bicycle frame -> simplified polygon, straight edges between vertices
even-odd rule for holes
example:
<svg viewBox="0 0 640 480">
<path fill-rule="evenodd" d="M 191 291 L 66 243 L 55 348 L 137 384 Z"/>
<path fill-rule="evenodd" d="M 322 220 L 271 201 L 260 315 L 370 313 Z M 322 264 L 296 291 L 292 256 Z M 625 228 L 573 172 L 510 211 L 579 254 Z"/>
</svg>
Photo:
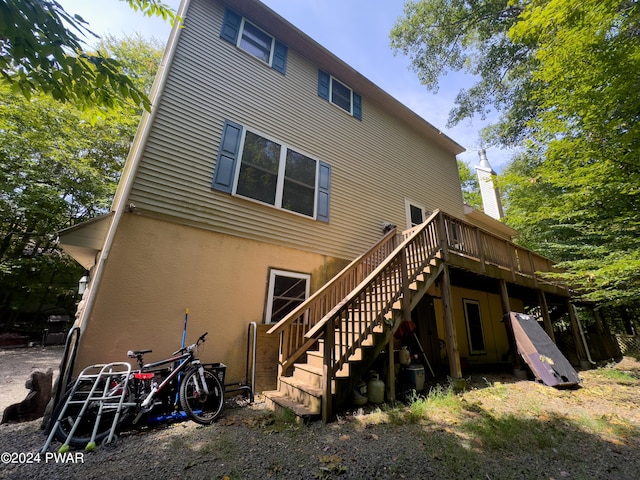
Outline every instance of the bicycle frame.
<svg viewBox="0 0 640 480">
<path fill-rule="evenodd" d="M 193 353 L 189 352 L 184 354 L 148 364 L 145 364 L 141 370 L 141 374 L 146 370 L 152 369 L 160 366 L 174 363 L 179 361 L 180 362 L 176 368 L 156 387 L 152 387 L 151 391 L 141 403 L 141 408 L 147 408 L 151 403 L 157 393 L 161 391 L 184 370 L 193 362 L 186 361 L 186 360 L 193 357 Z"/>
<path fill-rule="evenodd" d="M 178 364 L 164 380 L 158 386 L 152 386 L 151 390 L 141 403 L 138 404 L 138 398 L 135 403 L 127 403 L 124 405 L 134 407 L 140 410 L 133 421 L 134 425 L 152 404 L 157 394 L 162 391 L 175 379 L 188 368 L 192 366 L 199 369 L 200 385 L 195 386 L 199 393 L 201 388 L 205 394 L 210 394 L 209 389 L 204 377 L 203 368 L 199 360 L 195 359 L 193 351 L 189 350 L 188 352 L 155 362 L 142 365 L 139 372 L 133 372 L 134 378 L 137 373 L 150 373 L 149 370 L 165 365 L 172 364 L 178 362 Z"/>
</svg>

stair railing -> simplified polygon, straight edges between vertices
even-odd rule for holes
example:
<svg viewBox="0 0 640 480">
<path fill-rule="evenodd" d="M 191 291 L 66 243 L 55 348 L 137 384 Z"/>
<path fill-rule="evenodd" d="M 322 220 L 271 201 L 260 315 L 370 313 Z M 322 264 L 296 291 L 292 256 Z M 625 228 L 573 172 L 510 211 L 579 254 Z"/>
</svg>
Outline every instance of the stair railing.
<svg viewBox="0 0 640 480">
<path fill-rule="evenodd" d="M 281 372 L 285 372 L 301 355 L 305 353 L 316 340 L 307 338 L 306 334 L 340 302 L 364 280 L 397 246 L 399 242 L 399 236 L 395 229 L 388 232 L 365 253 L 354 260 L 339 273 L 298 307 L 291 312 L 269 330 L 268 334 L 282 333 L 280 351 L 280 366 Z"/>
<path fill-rule="evenodd" d="M 417 280 L 419 276 L 425 274 L 430 263 L 446 247 L 438 230 L 444 226 L 437 224 L 444 219 L 437 210 L 417 229 L 408 237 L 374 270 L 364 280 L 330 311 L 310 330 L 306 333 L 306 337 L 311 340 L 323 337 L 325 344 L 325 352 L 330 351 L 330 355 L 325 355 L 325 365 L 331 378 L 340 370 L 368 336 L 372 334 L 375 327 L 385 322 L 394 332 L 399 324 L 394 317 L 392 311 L 409 285 Z"/>
</svg>

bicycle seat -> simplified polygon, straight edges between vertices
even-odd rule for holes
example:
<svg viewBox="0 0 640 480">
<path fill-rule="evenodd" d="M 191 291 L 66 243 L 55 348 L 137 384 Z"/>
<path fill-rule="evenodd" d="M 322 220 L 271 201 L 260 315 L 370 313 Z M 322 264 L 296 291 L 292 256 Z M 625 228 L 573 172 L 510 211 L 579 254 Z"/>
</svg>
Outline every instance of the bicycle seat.
<svg viewBox="0 0 640 480">
<path fill-rule="evenodd" d="M 146 349 L 148 350 L 131 350 L 127 352 L 128 357 L 131 358 L 136 358 L 141 355 L 148 353 L 150 353 L 153 351 L 150 349 Z"/>
</svg>

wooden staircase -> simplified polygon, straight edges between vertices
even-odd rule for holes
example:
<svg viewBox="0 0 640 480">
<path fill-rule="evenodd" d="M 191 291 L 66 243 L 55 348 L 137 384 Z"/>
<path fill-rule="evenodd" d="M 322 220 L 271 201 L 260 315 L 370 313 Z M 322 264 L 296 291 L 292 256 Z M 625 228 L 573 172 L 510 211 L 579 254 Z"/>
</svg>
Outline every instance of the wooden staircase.
<svg viewBox="0 0 640 480">
<path fill-rule="evenodd" d="M 393 340 L 393 335 L 404 319 L 410 319 L 410 312 L 442 272 L 442 264 L 438 246 L 434 245 L 436 222 L 426 222 L 420 228 L 405 232 L 403 241 L 395 232 L 390 233 L 365 254 L 354 261 L 320 291 L 270 330 L 271 333 L 283 332 L 281 370 L 277 391 L 264 392 L 268 403 L 273 410 L 290 409 L 302 420 L 321 416 L 326 422 L 334 407 L 342 406 L 349 399 L 353 387 L 358 380 L 366 375 L 375 359 Z M 334 298 L 332 307 L 308 329 L 303 328 L 312 323 L 312 315 L 318 316 L 319 305 L 327 305 L 328 298 Z M 298 355 L 292 355 L 291 336 L 299 340 L 292 345 L 302 344 L 297 349 Z M 306 330 L 302 337 L 295 335 L 298 329 Z M 338 299 L 334 290 L 346 292 Z M 350 289 L 344 282 L 354 282 Z M 437 218 L 437 212 L 431 218 Z"/>
<path fill-rule="evenodd" d="M 441 276 L 446 339 L 451 376 L 458 378 L 461 374 L 450 296 L 449 266 L 453 266 L 491 277 L 535 288 L 548 288 L 553 292 L 559 288 L 535 273 L 554 271 L 552 262 L 503 238 L 439 211 L 435 211 L 424 223 L 400 234 L 395 231 L 390 232 L 368 251 L 356 259 L 330 281 L 270 329 L 267 333 L 280 335 L 278 390 L 264 393 L 273 409 L 284 408 L 294 411 L 299 418 L 321 416 L 324 421 L 329 421 L 335 408 L 341 407 L 349 398 L 356 382 L 368 372 L 373 362 L 393 340 L 393 335 L 403 321 L 411 319 L 411 312 L 433 283 Z"/>
</svg>

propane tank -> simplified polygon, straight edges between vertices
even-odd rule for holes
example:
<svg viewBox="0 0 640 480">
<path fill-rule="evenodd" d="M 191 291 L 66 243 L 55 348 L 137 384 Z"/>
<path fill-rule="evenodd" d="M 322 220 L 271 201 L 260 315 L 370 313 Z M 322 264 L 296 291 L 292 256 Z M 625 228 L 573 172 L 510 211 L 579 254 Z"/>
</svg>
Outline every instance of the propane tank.
<svg viewBox="0 0 640 480">
<path fill-rule="evenodd" d="M 411 362 L 411 354 L 407 347 L 408 346 L 402 346 L 402 347 L 399 353 L 399 363 L 402 365 L 409 365 Z"/>
<path fill-rule="evenodd" d="M 367 384 L 363 380 L 359 380 L 356 384 L 353 389 L 352 396 L 352 401 L 355 406 L 364 406 L 368 402 L 367 389 Z"/>
<path fill-rule="evenodd" d="M 367 387 L 368 401 L 374 404 L 380 404 L 384 402 L 384 396 L 385 386 L 384 382 L 380 380 L 379 376 L 377 372 L 371 372 Z"/>
</svg>

